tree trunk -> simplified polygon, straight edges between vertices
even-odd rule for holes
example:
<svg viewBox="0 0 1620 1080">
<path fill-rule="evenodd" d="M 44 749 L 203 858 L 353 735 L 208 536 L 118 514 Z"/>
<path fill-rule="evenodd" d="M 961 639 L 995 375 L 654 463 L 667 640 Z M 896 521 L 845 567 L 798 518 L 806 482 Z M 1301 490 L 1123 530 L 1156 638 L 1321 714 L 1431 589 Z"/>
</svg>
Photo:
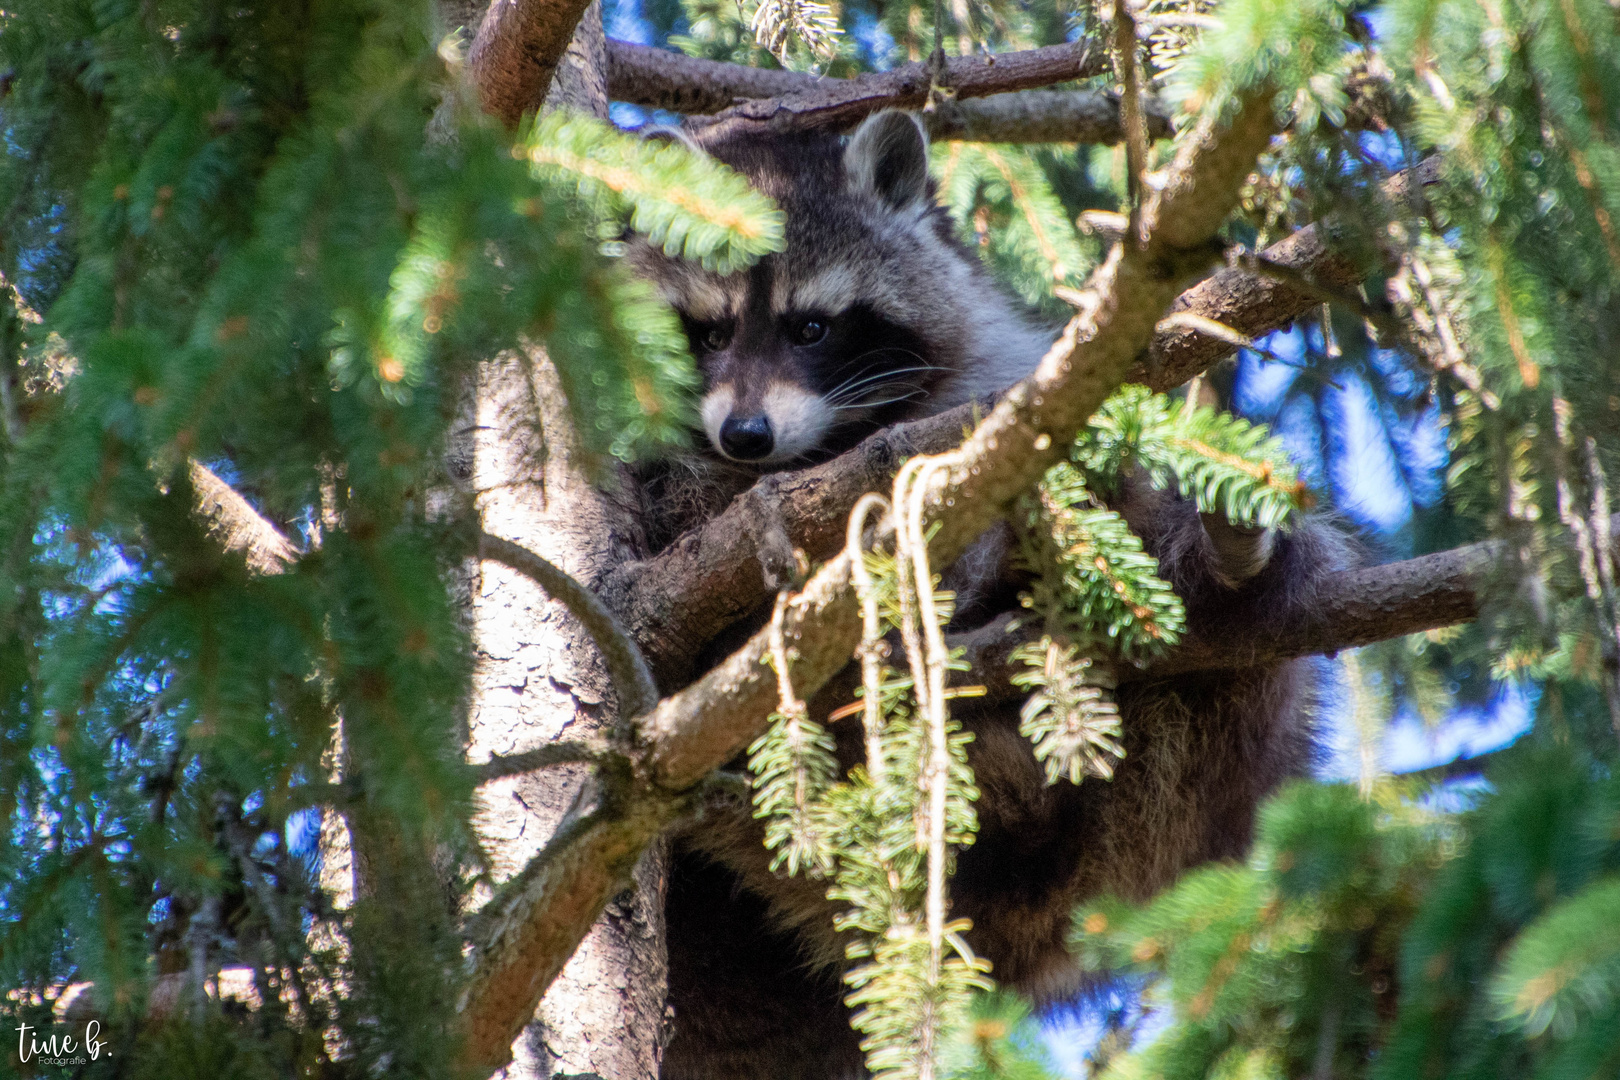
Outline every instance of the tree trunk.
<svg viewBox="0 0 1620 1080">
<path fill-rule="evenodd" d="M 633 516 L 594 486 L 568 420 L 554 369 L 540 349 L 506 356 L 485 364 L 476 390 L 472 481 L 484 529 L 539 553 L 591 588 L 615 565 L 642 555 Z M 666 972 L 663 903 L 667 859 L 657 846 L 639 862 L 633 883 L 611 904 L 547 993 L 531 1025 L 515 1045 L 507 1079 L 594 1076 L 609 1080 L 656 1078 L 663 1045 Z M 469 753 L 474 761 L 530 750 L 551 740 L 603 736 L 620 720 L 611 681 L 590 637 L 574 618 L 528 579 L 494 562 L 484 562 L 469 599 L 477 665 L 469 714 Z M 589 804 L 593 794 L 588 765 L 567 765 L 489 783 L 481 791 L 476 825 L 498 881 L 522 869 L 570 813 Z M 546 105 L 607 115 L 605 56 L 599 3 L 591 3 L 558 68 Z"/>
<path fill-rule="evenodd" d="M 633 521 L 591 484 L 565 416 L 554 370 L 540 350 L 524 356 L 509 355 L 485 365 L 477 390 L 474 483 L 485 531 L 524 544 L 590 586 L 616 563 L 637 555 Z M 603 736 L 618 719 L 611 683 L 594 645 L 576 620 L 528 579 L 492 561 L 484 563 L 471 598 L 477 668 L 469 717 L 469 753 L 475 761 L 530 750 L 550 740 Z M 595 1075 L 608 1079 L 656 1076 L 661 1045 L 664 976 L 663 897 L 664 859 L 655 850 L 639 865 L 634 886 L 614 901 L 546 995 L 535 1021 L 515 1047 L 508 1078 Z M 489 783 L 481 790 L 476 825 L 499 881 L 522 869 L 575 806 L 586 805 L 592 796 L 588 766 L 567 765 Z"/>
</svg>

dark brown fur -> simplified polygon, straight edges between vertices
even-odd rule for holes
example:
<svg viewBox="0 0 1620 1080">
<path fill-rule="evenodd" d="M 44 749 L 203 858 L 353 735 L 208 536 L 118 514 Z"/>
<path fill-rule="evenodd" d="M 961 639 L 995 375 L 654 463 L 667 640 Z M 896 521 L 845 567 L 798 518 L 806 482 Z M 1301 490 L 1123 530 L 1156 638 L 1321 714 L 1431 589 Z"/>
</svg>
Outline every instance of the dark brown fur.
<svg viewBox="0 0 1620 1080">
<path fill-rule="evenodd" d="M 1318 660 L 1299 660 L 1274 666 L 1124 683 L 1117 693 L 1127 754 L 1112 781 L 1048 784 L 1018 728 L 1017 707 L 977 708 L 966 698 L 952 712 L 975 737 L 968 752 L 980 790 L 978 840 L 961 854 L 951 886 L 952 915 L 971 919 L 970 945 L 992 963 L 996 980 L 1043 1003 L 1063 1000 L 1082 990 L 1082 981 L 1063 944 L 1075 905 L 1105 892 L 1143 900 L 1200 862 L 1241 857 L 1249 845 L 1254 809 L 1283 780 L 1307 773 L 1316 755 L 1312 724 Z M 834 910 L 815 883 L 772 875 L 757 823 L 739 806 L 716 807 L 680 835 L 668 909 L 675 1033 L 663 1066 L 665 1080 L 731 1080 L 770 1076 L 829 1079 L 862 1074 L 836 981 L 843 946 L 830 927 Z M 1222 583 L 1223 566 L 1190 503 L 1137 486 L 1120 507 L 1187 605 L 1189 625 L 1200 637 L 1281 620 L 1310 605 L 1314 581 L 1349 558 L 1341 536 L 1313 523 L 1279 539 L 1269 565 L 1238 590 Z M 841 758 L 853 763 L 861 752 L 857 721 L 835 724 Z M 771 1017 L 797 1015 L 786 1036 Z M 823 1049 L 806 1061 L 806 1042 Z"/>
</svg>

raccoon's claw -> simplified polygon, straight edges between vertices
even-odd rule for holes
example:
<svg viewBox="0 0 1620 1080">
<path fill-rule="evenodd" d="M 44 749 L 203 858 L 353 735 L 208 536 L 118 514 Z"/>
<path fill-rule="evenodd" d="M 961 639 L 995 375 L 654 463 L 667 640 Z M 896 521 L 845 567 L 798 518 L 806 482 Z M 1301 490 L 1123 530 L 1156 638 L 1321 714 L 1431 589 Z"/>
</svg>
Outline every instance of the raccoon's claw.
<svg viewBox="0 0 1620 1080">
<path fill-rule="evenodd" d="M 1228 588 L 1236 589 L 1262 572 L 1269 563 L 1275 549 L 1276 531 L 1270 528 L 1232 524 L 1222 513 L 1200 513 L 1200 518 L 1215 553 L 1215 576 Z"/>
</svg>

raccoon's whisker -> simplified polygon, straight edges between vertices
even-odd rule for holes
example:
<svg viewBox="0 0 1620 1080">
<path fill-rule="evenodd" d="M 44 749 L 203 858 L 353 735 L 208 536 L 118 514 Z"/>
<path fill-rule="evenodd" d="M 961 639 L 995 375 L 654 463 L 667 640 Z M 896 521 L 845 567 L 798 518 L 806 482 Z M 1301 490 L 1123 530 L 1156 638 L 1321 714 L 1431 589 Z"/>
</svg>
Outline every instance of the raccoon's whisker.
<svg viewBox="0 0 1620 1080">
<path fill-rule="evenodd" d="M 846 380 L 824 395 L 829 400 L 847 396 L 863 387 L 888 380 L 899 375 L 907 373 L 915 369 L 907 368 L 889 372 L 868 373 L 862 376 L 856 376 Z"/>
<path fill-rule="evenodd" d="M 926 357 L 913 351 L 896 347 L 888 347 L 869 351 L 852 359 L 848 364 L 863 364 L 872 358 L 889 354 L 897 354 L 916 361 L 913 366 L 885 371 L 872 372 L 873 376 L 881 378 L 904 372 L 917 371 L 937 371 L 946 372 L 954 370 L 953 368 L 931 364 Z"/>
<path fill-rule="evenodd" d="M 918 391 L 881 400 L 834 407 L 833 411 L 853 411 L 859 409 L 873 409 L 907 400 L 921 395 L 926 396 L 927 391 Z"/>
<path fill-rule="evenodd" d="M 904 389 L 906 392 L 876 400 L 863 399 L 847 400 L 828 404 L 832 412 L 845 411 L 867 410 L 918 397 L 930 396 L 930 391 L 924 387 L 903 383 L 897 385 L 886 383 L 872 389 L 873 394 Z"/>
<path fill-rule="evenodd" d="M 931 392 L 925 387 L 909 382 L 890 383 L 886 382 L 868 388 L 860 395 L 847 395 L 828 403 L 834 407 L 850 407 L 859 408 L 872 406 L 871 398 L 878 395 L 884 395 L 902 392 L 901 397 L 929 396 Z"/>
<path fill-rule="evenodd" d="M 823 396 L 824 400 L 833 404 L 848 400 L 859 392 L 871 392 L 873 388 L 893 384 L 900 376 L 916 373 L 943 369 L 933 366 L 915 366 L 874 373 L 858 379 L 848 380 Z"/>
<path fill-rule="evenodd" d="M 847 383 L 857 378 L 880 379 L 904 372 L 915 371 L 947 371 L 952 369 L 929 364 L 926 358 L 912 350 L 891 346 L 862 353 L 840 365 L 837 371 L 842 371 L 856 365 L 864 365 L 868 359 L 889 354 L 899 354 L 919 362 L 915 366 L 887 371 L 868 372 L 863 366 Z"/>
</svg>

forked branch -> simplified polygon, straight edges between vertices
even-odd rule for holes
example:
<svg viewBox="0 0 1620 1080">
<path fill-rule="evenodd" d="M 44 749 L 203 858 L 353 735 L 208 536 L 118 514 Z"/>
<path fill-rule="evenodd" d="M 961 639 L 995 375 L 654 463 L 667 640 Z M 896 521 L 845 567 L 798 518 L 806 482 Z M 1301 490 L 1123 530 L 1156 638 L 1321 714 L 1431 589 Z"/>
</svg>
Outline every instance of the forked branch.
<svg viewBox="0 0 1620 1080">
<path fill-rule="evenodd" d="M 847 80 L 822 80 L 816 86 L 765 99 L 746 101 L 703 123 L 773 130 L 846 130 L 871 114 L 886 108 L 915 109 L 925 104 L 933 73 L 929 64 L 920 62 L 901 66 L 886 72 L 866 74 Z M 961 100 L 1041 87 L 1103 73 L 1107 66 L 1101 50 L 1086 41 L 1025 51 L 947 59 L 941 80 Z"/>
</svg>

